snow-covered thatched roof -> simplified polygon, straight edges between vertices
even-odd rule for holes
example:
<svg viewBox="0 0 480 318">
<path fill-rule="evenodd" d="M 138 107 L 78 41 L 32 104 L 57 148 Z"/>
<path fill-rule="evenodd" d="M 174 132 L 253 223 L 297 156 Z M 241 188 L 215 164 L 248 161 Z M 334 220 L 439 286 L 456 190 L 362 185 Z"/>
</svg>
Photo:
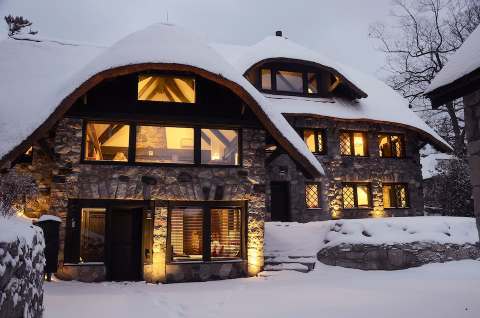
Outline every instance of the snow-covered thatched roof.
<svg viewBox="0 0 480 318">
<path fill-rule="evenodd" d="M 439 136 L 409 109 L 406 101 L 382 83 L 323 57 L 312 51 L 279 37 L 271 37 L 251 47 L 211 45 L 201 36 L 172 25 L 157 24 L 129 35 L 109 47 L 103 47 L 80 44 L 68 44 L 51 41 L 32 41 L 8 39 L 0 42 L 0 72 L 3 76 L 0 86 L 1 105 L 0 110 L 0 163 L 12 159 L 10 155 L 26 150 L 34 140 L 46 132 L 68 109 L 75 100 L 95 85 L 108 78 L 135 71 L 179 68 L 191 71 L 221 84 L 235 91 L 252 109 L 264 126 L 288 153 L 310 173 L 317 176 L 323 174 L 322 166 L 284 117 L 283 113 L 305 113 L 345 119 L 379 121 L 403 125 L 418 131 L 431 143 L 441 149 L 448 150 L 448 145 Z M 360 92 L 365 92 L 368 97 L 355 101 L 340 99 L 274 98 L 261 94 L 243 75 L 248 68 L 265 59 L 279 57 L 310 61 L 333 69 Z"/>
</svg>

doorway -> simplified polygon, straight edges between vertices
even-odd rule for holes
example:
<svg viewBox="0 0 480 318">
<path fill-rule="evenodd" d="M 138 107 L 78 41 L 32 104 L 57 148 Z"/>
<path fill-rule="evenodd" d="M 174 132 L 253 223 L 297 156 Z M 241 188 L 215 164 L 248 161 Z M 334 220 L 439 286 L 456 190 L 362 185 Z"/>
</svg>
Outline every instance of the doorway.
<svg viewBox="0 0 480 318">
<path fill-rule="evenodd" d="M 271 196 L 270 204 L 271 214 L 271 221 L 290 222 L 290 199 L 289 182 L 270 182 Z"/>
</svg>

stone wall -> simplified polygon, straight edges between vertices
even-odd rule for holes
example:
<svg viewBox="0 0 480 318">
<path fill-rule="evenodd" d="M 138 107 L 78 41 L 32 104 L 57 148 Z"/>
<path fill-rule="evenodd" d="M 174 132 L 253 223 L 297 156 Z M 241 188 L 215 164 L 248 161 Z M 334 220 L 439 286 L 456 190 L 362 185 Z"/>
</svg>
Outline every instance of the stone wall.
<svg viewBox="0 0 480 318">
<path fill-rule="evenodd" d="M 301 117 L 297 117 L 288 119 L 294 127 L 301 128 L 307 127 L 325 129 L 327 134 L 327 155 L 316 155 L 326 169 L 326 176 L 315 181 L 321 183 L 321 209 L 307 209 L 305 205 L 305 183 L 312 180 L 306 179 L 296 165 L 286 154 L 278 156 L 267 166 L 268 176 L 268 181 L 288 181 L 290 185 L 290 208 L 292 221 L 305 222 L 337 218 L 360 218 L 376 216 L 414 216 L 423 214 L 423 196 L 422 179 L 419 152 L 419 142 L 417 134 L 405 129 L 389 125 L 362 123 L 351 123 L 339 121 Z M 371 182 L 372 199 L 372 209 L 358 209 L 342 210 L 342 182 Z M 340 155 L 339 140 L 341 130 L 367 131 L 369 157 L 346 157 Z M 379 156 L 377 135 L 381 132 L 399 133 L 405 136 L 406 152 L 406 158 L 383 158 Z M 406 209 L 383 209 L 383 198 L 382 183 L 408 183 L 410 208 Z"/>
<path fill-rule="evenodd" d="M 22 238 L 12 242 L 0 242 L 0 317 L 41 317 L 43 310 L 43 285 L 45 258 L 43 253 L 44 245 L 43 235 L 40 229 L 34 228 L 38 229 L 33 237 L 31 244 Z"/>
<path fill-rule="evenodd" d="M 65 226 L 69 199 L 108 199 L 133 200 L 248 200 L 248 236 L 247 241 L 248 263 L 244 272 L 254 275 L 263 268 L 263 225 L 265 214 L 265 157 L 264 153 L 265 135 L 263 129 L 242 129 L 243 167 L 195 167 L 139 166 L 96 164 L 84 164 L 80 162 L 82 138 L 82 119 L 64 118 L 58 124 L 53 139 L 55 159 L 51 177 L 49 213 L 59 216 L 63 220 L 60 232 L 60 261 L 62 265 L 65 236 Z M 164 281 L 166 276 L 165 259 L 166 217 L 165 212 L 157 210 L 155 216 L 153 265 L 146 265 L 144 269 L 145 278 L 151 281 Z M 100 281 L 105 272 L 103 266 L 60 266 L 59 276 L 72 279 L 83 279 L 80 277 L 95 277 Z"/>
<path fill-rule="evenodd" d="M 468 143 L 467 145 L 468 149 L 469 162 L 471 170 L 470 172 L 474 201 L 474 209 L 477 222 L 477 226 L 480 233 L 480 90 L 464 97 L 465 109 L 465 126 Z"/>
<path fill-rule="evenodd" d="M 389 245 L 343 244 L 337 246 L 324 248 L 318 252 L 317 259 L 324 264 L 364 270 L 397 270 L 415 267 L 430 263 L 442 263 L 448 261 L 468 259 L 476 259 L 480 258 L 480 251 L 479 246 L 467 244 L 463 245 L 431 243 L 423 242 L 413 242 L 415 243 Z"/>
</svg>

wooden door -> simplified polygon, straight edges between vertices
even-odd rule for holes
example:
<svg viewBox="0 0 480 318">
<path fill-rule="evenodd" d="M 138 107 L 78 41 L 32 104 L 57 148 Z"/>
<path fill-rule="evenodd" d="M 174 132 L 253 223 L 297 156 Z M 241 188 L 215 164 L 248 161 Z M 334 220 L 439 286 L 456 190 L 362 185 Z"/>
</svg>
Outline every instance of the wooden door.
<svg viewBox="0 0 480 318">
<path fill-rule="evenodd" d="M 271 221 L 277 221 L 286 222 L 290 221 L 290 199 L 289 182 L 271 182 L 271 199 L 270 203 L 271 213 Z"/>
<path fill-rule="evenodd" d="M 142 223 L 143 209 L 121 208 L 112 208 L 110 217 L 109 246 L 110 253 L 109 262 L 109 275 L 111 280 L 116 281 L 131 281 L 140 280 L 141 276 L 141 250 L 142 242 L 141 227 Z"/>
</svg>

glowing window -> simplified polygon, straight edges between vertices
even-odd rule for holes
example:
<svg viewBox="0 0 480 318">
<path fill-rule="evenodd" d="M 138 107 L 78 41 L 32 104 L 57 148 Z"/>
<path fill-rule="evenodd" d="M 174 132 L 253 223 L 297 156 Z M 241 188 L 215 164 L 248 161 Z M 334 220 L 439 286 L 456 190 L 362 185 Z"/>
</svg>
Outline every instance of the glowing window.
<svg viewBox="0 0 480 318">
<path fill-rule="evenodd" d="M 385 208 L 407 208 L 409 204 L 408 201 L 408 190 L 407 185 L 403 184 L 383 184 L 383 202 Z"/>
<path fill-rule="evenodd" d="M 195 79 L 191 77 L 186 77 L 163 75 L 150 76 L 148 75 L 140 75 L 138 79 L 138 100 L 149 101 L 184 103 L 195 103 L 196 94 L 195 91 Z"/>
<path fill-rule="evenodd" d="M 203 258 L 203 210 L 200 208 L 176 208 L 171 211 L 170 221 L 171 235 L 171 239 L 170 239 L 173 252 L 173 261 L 201 261 Z"/>
<path fill-rule="evenodd" d="M 370 197 L 370 186 L 366 184 L 344 184 L 342 189 L 343 199 L 343 207 L 347 209 L 358 208 L 368 208 L 371 206 Z"/>
<path fill-rule="evenodd" d="M 315 73 L 307 73 L 307 84 L 308 82 L 307 93 L 310 94 L 316 94 L 318 93 L 317 74 Z"/>
<path fill-rule="evenodd" d="M 85 144 L 84 159 L 91 161 L 109 161 L 128 162 L 129 135 L 131 126 L 119 123 L 106 123 L 88 122 L 86 126 L 85 135 Z"/>
<path fill-rule="evenodd" d="M 148 126 L 137 126 L 136 143 L 136 149 L 135 162 L 165 163 L 177 163 L 190 164 L 194 163 L 194 128 L 172 127 Z"/>
<path fill-rule="evenodd" d="M 201 129 L 201 164 L 208 164 L 231 165 L 239 165 L 239 154 L 238 133 L 236 130 L 214 129 Z"/>
<path fill-rule="evenodd" d="M 261 69 L 261 88 L 266 90 L 270 90 L 272 89 L 272 85 L 271 70 L 269 69 Z"/>
<path fill-rule="evenodd" d="M 290 92 L 299 93 L 303 93 L 303 73 L 299 72 L 283 71 L 276 71 L 276 87 L 277 91 Z"/>
<path fill-rule="evenodd" d="M 380 157 L 390 157 L 399 158 L 404 157 L 404 145 L 402 136 L 398 135 L 384 134 L 379 134 L 379 153 Z"/>
<path fill-rule="evenodd" d="M 80 246 L 80 262 L 103 262 L 105 253 L 105 214 L 106 210 L 102 208 L 85 208 L 81 210 Z"/>
<path fill-rule="evenodd" d="M 323 153 L 325 152 L 324 141 L 324 131 L 319 129 L 305 129 L 303 132 L 303 137 L 306 144 L 309 149 L 312 153 L 316 153 L 318 154 Z"/>
<path fill-rule="evenodd" d="M 340 135 L 340 152 L 342 155 L 353 156 L 367 156 L 367 140 L 366 133 L 362 132 L 342 132 Z"/>
<path fill-rule="evenodd" d="M 211 256 L 212 260 L 218 260 L 240 258 L 241 256 L 241 210 L 233 208 L 231 209 L 211 209 L 211 222 L 210 226 L 211 232 Z"/>
<path fill-rule="evenodd" d="M 311 209 L 316 208 L 320 208 L 320 185 L 316 183 L 312 183 L 310 184 L 306 184 L 305 192 L 306 200 L 306 204 L 307 208 Z"/>
</svg>

